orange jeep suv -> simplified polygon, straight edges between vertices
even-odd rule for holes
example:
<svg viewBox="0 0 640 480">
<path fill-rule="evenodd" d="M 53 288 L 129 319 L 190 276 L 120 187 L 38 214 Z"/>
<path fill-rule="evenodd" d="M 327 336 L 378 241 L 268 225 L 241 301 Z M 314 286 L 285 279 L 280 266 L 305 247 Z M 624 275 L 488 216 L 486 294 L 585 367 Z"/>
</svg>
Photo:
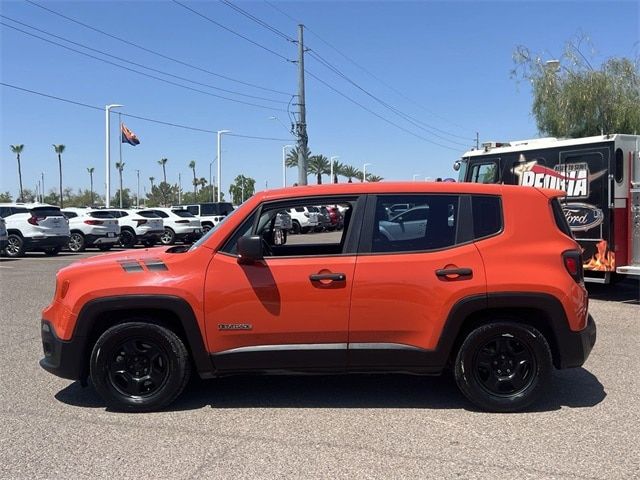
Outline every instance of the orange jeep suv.
<svg viewBox="0 0 640 480">
<path fill-rule="evenodd" d="M 41 329 L 44 352 L 41 367 L 60 377 L 90 381 L 111 408 L 145 412 L 165 407 L 179 396 L 194 369 L 202 379 L 247 372 L 310 372 L 321 373 L 390 372 L 437 375 L 450 368 L 462 393 L 482 409 L 501 412 L 521 410 L 536 400 L 549 383 L 552 369 L 582 366 L 595 343 L 596 327 L 588 312 L 588 298 L 583 282 L 581 252 L 568 227 L 559 202 L 564 192 L 516 186 L 444 183 L 380 183 L 298 187 L 262 192 L 249 199 L 194 245 L 105 254 L 82 260 L 58 271 L 54 301 L 43 311 Z M 343 230 L 286 236 L 278 235 L 276 216 L 291 209 L 318 205 L 338 208 L 345 213 Z"/>
</svg>

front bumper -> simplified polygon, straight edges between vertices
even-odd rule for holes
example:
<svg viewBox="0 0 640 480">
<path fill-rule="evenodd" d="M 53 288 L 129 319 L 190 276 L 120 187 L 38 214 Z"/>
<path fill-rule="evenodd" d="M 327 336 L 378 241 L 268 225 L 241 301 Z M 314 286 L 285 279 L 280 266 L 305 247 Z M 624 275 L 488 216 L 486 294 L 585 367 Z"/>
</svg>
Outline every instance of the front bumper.
<svg viewBox="0 0 640 480">
<path fill-rule="evenodd" d="M 71 340 L 67 341 L 62 340 L 57 337 L 52 326 L 48 321 L 43 319 L 41 322 L 41 334 L 44 353 L 44 357 L 40 361 L 40 366 L 49 372 L 57 376 L 67 379 L 76 380 L 86 377 L 86 365 L 84 348 L 85 346 L 85 338 L 74 336 Z"/>
<path fill-rule="evenodd" d="M 595 344 L 597 335 L 597 331 L 595 321 L 589 314 L 586 327 L 582 330 L 575 332 L 571 331 L 565 332 L 559 336 L 558 340 L 560 352 L 560 362 L 559 369 L 569 368 L 579 367 L 584 364 Z"/>
</svg>

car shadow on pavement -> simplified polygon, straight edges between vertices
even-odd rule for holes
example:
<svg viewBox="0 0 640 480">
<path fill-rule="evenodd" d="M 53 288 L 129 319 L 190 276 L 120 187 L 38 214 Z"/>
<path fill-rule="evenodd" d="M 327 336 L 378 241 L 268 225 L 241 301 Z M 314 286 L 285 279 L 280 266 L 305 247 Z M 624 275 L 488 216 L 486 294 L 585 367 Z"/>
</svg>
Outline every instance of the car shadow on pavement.
<svg viewBox="0 0 640 480">
<path fill-rule="evenodd" d="M 352 374 L 348 375 L 315 375 L 299 376 L 277 375 L 269 376 L 249 375 L 233 376 L 204 381 L 196 379 L 191 382 L 183 393 L 167 410 L 176 411 L 200 409 L 208 406 L 215 409 L 258 408 L 404 408 L 477 410 L 458 390 L 451 375 L 436 377 L 397 375 Z M 603 401 L 606 396 L 603 386 L 594 375 L 582 368 L 554 372 L 551 385 L 544 397 L 527 411 L 554 411 L 563 407 L 577 408 L 592 407 Z M 57 400 L 69 405 L 87 408 L 105 408 L 105 404 L 91 386 L 83 389 L 77 381 L 55 394 Z"/>
<path fill-rule="evenodd" d="M 588 284 L 587 288 L 591 299 L 607 301 L 614 301 L 636 305 L 640 305 L 640 281 L 633 279 L 624 279 L 626 280 L 607 285 L 601 284 Z"/>
</svg>

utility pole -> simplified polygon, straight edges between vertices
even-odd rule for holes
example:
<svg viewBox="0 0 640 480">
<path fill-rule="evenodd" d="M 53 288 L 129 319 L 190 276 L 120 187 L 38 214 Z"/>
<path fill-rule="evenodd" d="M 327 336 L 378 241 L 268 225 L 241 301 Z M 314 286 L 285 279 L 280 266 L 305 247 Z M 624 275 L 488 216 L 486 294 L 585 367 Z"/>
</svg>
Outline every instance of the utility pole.
<svg viewBox="0 0 640 480">
<path fill-rule="evenodd" d="M 307 185 L 307 157 L 308 139 L 306 127 L 305 87 L 304 86 L 304 50 L 303 33 L 304 25 L 300 24 L 298 26 L 298 96 L 299 116 L 295 131 L 298 139 L 297 143 L 298 151 L 298 185 Z"/>
<path fill-rule="evenodd" d="M 44 177 L 44 172 L 41 172 L 41 179 L 42 197 L 42 203 L 44 203 L 45 190 Z"/>
<path fill-rule="evenodd" d="M 136 169 L 137 179 L 137 187 L 136 198 L 137 208 L 140 208 L 140 203 L 139 186 L 140 186 L 139 182 L 139 178 L 140 170 L 138 169 Z"/>
<path fill-rule="evenodd" d="M 479 132 L 476 132 L 476 150 L 480 149 L 479 148 Z"/>
<path fill-rule="evenodd" d="M 178 204 L 182 204 L 181 199 L 181 188 L 182 190 L 181 183 L 181 173 L 178 173 Z"/>
</svg>

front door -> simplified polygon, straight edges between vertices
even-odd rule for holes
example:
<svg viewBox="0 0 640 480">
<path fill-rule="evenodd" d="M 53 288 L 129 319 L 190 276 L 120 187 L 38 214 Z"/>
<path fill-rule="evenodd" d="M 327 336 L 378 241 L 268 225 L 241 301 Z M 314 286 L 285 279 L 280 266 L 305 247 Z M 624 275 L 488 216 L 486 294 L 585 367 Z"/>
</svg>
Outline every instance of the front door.
<svg viewBox="0 0 640 480">
<path fill-rule="evenodd" d="M 349 222 L 342 231 L 283 234 L 278 229 L 277 216 L 287 209 L 307 204 L 301 200 L 295 205 L 263 205 L 235 234 L 210 263 L 205 286 L 205 316 L 208 347 L 217 370 L 225 371 L 288 369 L 293 370 L 333 370 L 346 368 L 346 356 L 350 299 L 355 263 L 355 251 L 350 252 L 347 239 L 354 231 L 354 222 Z M 264 240 L 264 260 L 248 265 L 239 264 L 236 253 L 237 238 L 245 235 L 260 235 Z M 341 203 L 353 211 L 355 200 L 317 199 L 309 200 L 314 205 L 333 205 Z"/>
</svg>

